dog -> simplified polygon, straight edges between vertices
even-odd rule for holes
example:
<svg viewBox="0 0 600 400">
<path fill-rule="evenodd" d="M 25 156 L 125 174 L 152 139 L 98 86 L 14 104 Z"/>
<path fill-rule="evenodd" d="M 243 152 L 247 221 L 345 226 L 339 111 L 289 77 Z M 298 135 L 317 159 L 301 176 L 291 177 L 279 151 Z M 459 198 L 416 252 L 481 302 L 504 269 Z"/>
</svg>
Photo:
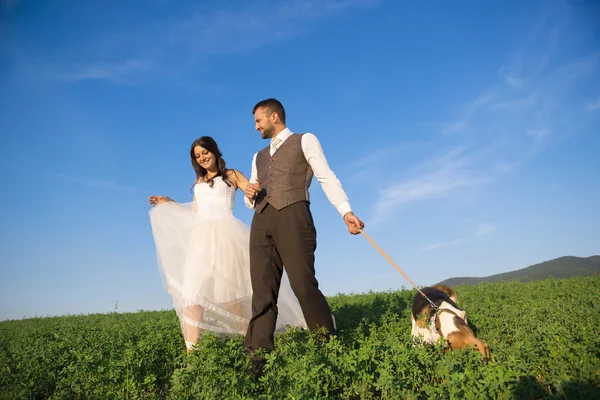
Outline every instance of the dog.
<svg viewBox="0 0 600 400">
<path fill-rule="evenodd" d="M 453 289 L 444 285 L 435 285 L 431 287 L 426 287 L 420 290 L 438 307 L 437 313 L 419 291 L 414 295 L 412 306 L 412 335 L 415 340 L 421 337 L 424 343 L 435 344 L 443 337 L 447 341 L 450 350 L 460 350 L 474 345 L 483 357 L 484 361 L 489 360 L 490 356 L 489 346 L 483 341 L 475 336 L 467 321 L 466 312 L 456 305 L 457 297 Z"/>
</svg>

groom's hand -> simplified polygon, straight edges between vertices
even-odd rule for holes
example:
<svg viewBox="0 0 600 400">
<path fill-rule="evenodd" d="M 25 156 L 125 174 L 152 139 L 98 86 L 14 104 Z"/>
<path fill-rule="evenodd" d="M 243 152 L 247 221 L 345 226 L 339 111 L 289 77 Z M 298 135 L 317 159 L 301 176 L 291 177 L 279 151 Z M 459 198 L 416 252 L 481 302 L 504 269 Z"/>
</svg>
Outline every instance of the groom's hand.
<svg viewBox="0 0 600 400">
<path fill-rule="evenodd" d="M 345 222 L 348 227 L 348 231 L 352 234 L 355 235 L 359 233 L 362 228 L 364 228 L 364 224 L 358 217 L 353 214 L 353 212 L 348 212 L 343 217 Z"/>
<path fill-rule="evenodd" d="M 251 201 L 255 201 L 254 200 L 260 190 L 260 185 L 257 183 L 248 183 L 246 187 L 245 193 L 247 198 Z"/>
</svg>

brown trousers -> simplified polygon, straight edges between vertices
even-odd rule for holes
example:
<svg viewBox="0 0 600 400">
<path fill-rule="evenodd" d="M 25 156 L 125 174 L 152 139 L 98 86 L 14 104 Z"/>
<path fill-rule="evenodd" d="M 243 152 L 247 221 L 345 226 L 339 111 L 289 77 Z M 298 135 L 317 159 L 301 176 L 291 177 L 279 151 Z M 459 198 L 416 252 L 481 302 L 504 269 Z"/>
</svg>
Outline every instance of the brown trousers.
<svg viewBox="0 0 600 400">
<path fill-rule="evenodd" d="M 252 303 L 252 317 L 249 324 L 244 345 L 245 349 L 250 352 L 260 349 L 272 350 L 274 346 L 274 334 L 278 310 L 277 302 L 284 266 L 289 279 L 291 287 L 299 302 L 308 328 L 324 327 L 333 335 L 334 329 L 330 308 L 324 296 L 319 289 L 314 266 L 316 245 L 316 231 L 308 202 L 298 202 L 279 210 L 268 204 L 261 213 L 255 211 L 250 232 L 250 265 L 253 294 Z"/>
</svg>

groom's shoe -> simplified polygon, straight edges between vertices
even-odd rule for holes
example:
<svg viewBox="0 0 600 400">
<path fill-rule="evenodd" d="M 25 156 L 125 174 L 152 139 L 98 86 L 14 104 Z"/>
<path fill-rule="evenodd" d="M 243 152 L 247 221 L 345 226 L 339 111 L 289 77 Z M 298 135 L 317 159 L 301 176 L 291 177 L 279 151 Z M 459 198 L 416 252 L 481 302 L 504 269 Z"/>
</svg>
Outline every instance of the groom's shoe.
<svg viewBox="0 0 600 400">
<path fill-rule="evenodd" d="M 255 377 L 260 378 L 264 373 L 264 366 L 265 368 L 266 360 L 261 356 L 257 356 L 252 358 L 251 365 L 251 372 Z"/>
<path fill-rule="evenodd" d="M 330 331 L 324 327 L 322 327 L 318 326 L 318 327 L 312 330 L 311 333 L 312 336 L 318 346 L 322 346 L 329 342 L 335 334 L 335 331 Z"/>
<path fill-rule="evenodd" d="M 254 351 L 247 348 L 243 350 L 251 357 L 251 364 L 249 368 L 249 373 L 259 379 L 263 374 L 266 361 L 261 351 Z"/>
</svg>

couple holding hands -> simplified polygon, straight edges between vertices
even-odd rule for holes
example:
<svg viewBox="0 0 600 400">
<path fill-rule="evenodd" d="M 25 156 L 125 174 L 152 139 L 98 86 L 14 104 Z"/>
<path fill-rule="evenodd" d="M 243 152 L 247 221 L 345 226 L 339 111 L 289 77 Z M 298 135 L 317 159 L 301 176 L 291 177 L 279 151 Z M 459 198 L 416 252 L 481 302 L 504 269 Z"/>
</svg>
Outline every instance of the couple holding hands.
<svg viewBox="0 0 600 400">
<path fill-rule="evenodd" d="M 177 203 L 165 196 L 150 196 L 150 220 L 162 279 L 173 300 L 188 352 L 197 343 L 203 331 L 245 335 L 244 348 L 250 353 L 260 349 L 270 352 L 274 345 L 274 334 L 288 326 L 313 329 L 323 327 L 332 335 L 335 329 L 333 317 L 326 299 L 319 289 L 315 273 L 316 232 L 309 205 L 309 187 L 314 175 L 320 183 L 328 199 L 342 216 L 351 234 L 358 234 L 365 224 L 353 214 L 347 197 L 338 179 L 329 166 L 317 137 L 310 133 L 293 133 L 287 128 L 284 107 L 277 99 L 266 99 L 256 104 L 252 111 L 256 129 L 271 144 L 254 155 L 250 179 L 235 169 L 228 169 L 215 140 L 207 136 L 200 137 L 191 145 L 190 156 L 197 177 L 193 187 L 193 202 Z M 232 214 L 236 189 L 245 192 L 244 202 L 254 213 L 250 229 Z"/>
</svg>

